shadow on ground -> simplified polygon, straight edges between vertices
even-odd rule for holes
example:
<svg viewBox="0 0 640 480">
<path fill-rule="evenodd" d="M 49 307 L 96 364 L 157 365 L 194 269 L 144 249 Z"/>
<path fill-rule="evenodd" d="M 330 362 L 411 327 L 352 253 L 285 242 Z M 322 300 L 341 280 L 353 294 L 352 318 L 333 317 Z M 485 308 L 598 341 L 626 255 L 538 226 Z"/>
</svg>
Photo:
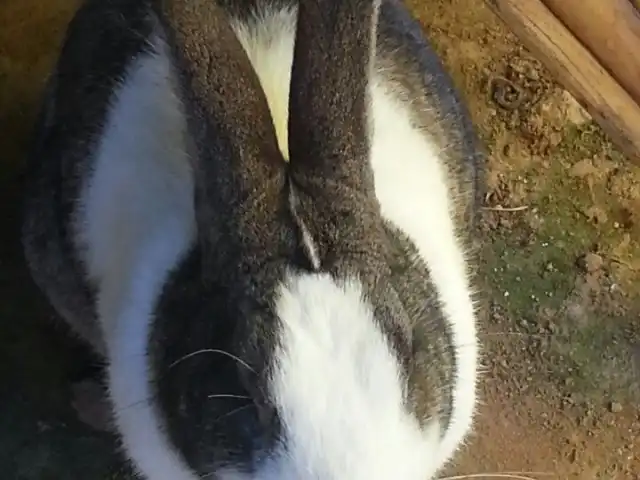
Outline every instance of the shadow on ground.
<svg viewBox="0 0 640 480">
<path fill-rule="evenodd" d="M 18 238 L 21 185 L 21 173 L 27 141 L 44 80 L 54 60 L 58 43 L 75 6 L 73 1 L 41 2 L 30 0 L 8 0 L 0 3 L 0 180 L 0 217 L 3 221 L 0 254 L 0 468 L 2 478 L 9 480 L 64 480 L 116 478 L 116 474 L 121 468 L 115 455 L 116 445 L 112 437 L 93 432 L 77 420 L 70 401 L 70 382 L 94 367 L 94 362 L 79 344 L 67 337 L 45 300 L 32 283 L 26 271 Z"/>
</svg>

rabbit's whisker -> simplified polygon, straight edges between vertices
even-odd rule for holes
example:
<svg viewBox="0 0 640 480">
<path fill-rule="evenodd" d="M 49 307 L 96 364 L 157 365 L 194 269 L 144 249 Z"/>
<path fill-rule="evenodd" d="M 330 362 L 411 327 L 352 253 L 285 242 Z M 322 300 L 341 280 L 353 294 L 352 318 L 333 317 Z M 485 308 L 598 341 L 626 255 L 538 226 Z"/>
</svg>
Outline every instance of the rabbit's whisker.
<svg viewBox="0 0 640 480">
<path fill-rule="evenodd" d="M 437 480 L 458 480 L 481 479 L 500 479 L 523 480 L 539 480 L 530 475 L 541 476 L 550 476 L 550 473 L 540 472 L 499 472 L 495 473 L 480 473 L 443 477 Z"/>
<path fill-rule="evenodd" d="M 212 394 L 214 395 L 210 395 L 206 398 L 212 399 L 217 398 L 226 398 L 245 399 L 250 400 L 251 398 L 252 397 L 242 395 L 226 394 Z"/>
<path fill-rule="evenodd" d="M 212 424 L 214 424 L 218 422 L 223 419 L 233 415 L 248 408 L 255 407 L 255 403 L 252 403 L 236 408 L 220 416 L 213 421 Z"/>
<path fill-rule="evenodd" d="M 202 349 L 197 351 L 190 353 L 184 356 L 172 363 L 169 367 L 169 369 L 173 368 L 180 363 L 188 359 L 201 354 L 209 353 L 213 353 L 223 355 L 233 359 L 256 375 L 256 371 L 244 361 L 238 357 L 230 353 L 223 350 L 215 349 Z"/>
</svg>

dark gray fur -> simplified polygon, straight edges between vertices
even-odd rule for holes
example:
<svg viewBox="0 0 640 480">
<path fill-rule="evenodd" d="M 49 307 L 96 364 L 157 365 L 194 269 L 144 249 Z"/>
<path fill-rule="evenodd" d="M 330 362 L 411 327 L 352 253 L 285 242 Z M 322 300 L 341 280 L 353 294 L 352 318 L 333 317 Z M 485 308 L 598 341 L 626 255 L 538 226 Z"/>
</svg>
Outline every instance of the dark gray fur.
<svg viewBox="0 0 640 480">
<path fill-rule="evenodd" d="M 199 238 L 186 259 L 177 267 L 159 300 L 149 353 L 158 400 L 171 441 L 198 474 L 210 474 L 225 465 L 243 465 L 248 472 L 256 469 L 279 437 L 280 424 L 266 387 L 279 324 L 273 310 L 274 290 L 288 271 L 312 271 L 312 262 L 300 239 L 302 226 L 310 231 L 320 258 L 320 269 L 340 278 L 353 273 L 360 278 L 382 328 L 389 335 L 406 370 L 411 402 L 424 419 L 438 414 L 448 423 L 455 361 L 449 332 L 427 270 L 409 240 L 382 220 L 374 193 L 369 155 L 367 77 L 370 68 L 384 68 L 399 95 L 415 102 L 414 119 L 443 149 L 454 195 L 460 199 L 458 223 L 462 234 L 470 232 L 477 199 L 481 157 L 467 113 L 442 65 L 400 0 L 383 0 L 377 25 L 375 64 L 370 64 L 375 2 L 371 0 L 302 0 L 291 89 L 289 137 L 291 166 L 286 166 L 278 149 L 266 101 L 248 61 L 227 22 L 228 15 L 249 22 L 256 5 L 296 5 L 296 0 L 86 0 L 70 26 L 56 69 L 52 74 L 35 134 L 29 169 L 23 234 L 25 251 L 35 280 L 73 330 L 104 354 L 95 316 L 93 285 L 88 282 L 72 232 L 80 186 L 92 167 L 89 161 L 105 124 L 107 106 L 131 61 L 150 47 L 151 34 L 160 31 L 168 44 L 175 69 L 178 94 L 186 108 L 193 165 L 196 172 L 196 212 Z M 222 350 L 239 357 L 250 369 L 222 354 L 204 353 L 175 362 L 199 350 Z M 218 394 L 246 396 L 250 399 L 208 397 Z M 291 194 L 297 199 L 296 212 L 291 212 Z"/>
</svg>

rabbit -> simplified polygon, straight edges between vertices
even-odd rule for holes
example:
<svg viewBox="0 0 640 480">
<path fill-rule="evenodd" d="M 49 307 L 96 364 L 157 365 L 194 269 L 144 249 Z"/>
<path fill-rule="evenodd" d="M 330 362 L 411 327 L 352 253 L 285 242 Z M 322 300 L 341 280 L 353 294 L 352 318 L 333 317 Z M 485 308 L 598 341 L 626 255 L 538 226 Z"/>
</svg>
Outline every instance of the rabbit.
<svg viewBox="0 0 640 480">
<path fill-rule="evenodd" d="M 439 474 L 471 436 L 476 413 L 479 353 L 472 247 L 483 160 L 469 113 L 421 28 L 400 0 L 84 0 L 71 22 L 46 89 L 29 156 L 22 233 L 25 257 L 33 278 L 70 330 L 104 359 L 106 394 L 123 453 L 140 476 L 149 480 L 427 480 Z"/>
</svg>

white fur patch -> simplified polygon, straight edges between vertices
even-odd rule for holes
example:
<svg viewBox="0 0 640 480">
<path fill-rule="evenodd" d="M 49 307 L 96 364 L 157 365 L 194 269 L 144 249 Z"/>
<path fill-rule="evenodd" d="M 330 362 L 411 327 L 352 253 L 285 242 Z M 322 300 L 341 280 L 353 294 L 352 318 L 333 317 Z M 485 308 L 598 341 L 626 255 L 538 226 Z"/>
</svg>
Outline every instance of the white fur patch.
<svg viewBox="0 0 640 480">
<path fill-rule="evenodd" d="M 372 159 L 376 192 L 384 216 L 412 240 L 429 270 L 447 321 L 451 327 L 457 362 L 456 380 L 453 391 L 453 406 L 451 424 L 439 448 L 439 457 L 442 465 L 449 460 L 470 429 L 476 404 L 476 384 L 478 351 L 474 308 L 463 251 L 455 233 L 453 202 L 448 187 L 449 181 L 437 147 L 431 143 L 425 134 L 412 126 L 407 106 L 394 98 L 393 92 L 386 91 L 384 80 L 373 82 L 373 110 L 375 134 L 372 145 Z"/>
<path fill-rule="evenodd" d="M 78 221 L 79 241 L 84 249 L 86 263 L 91 276 L 98 286 L 98 314 L 106 341 L 109 361 L 108 376 L 109 390 L 115 413 L 115 419 L 125 450 L 140 471 L 151 480 L 192 480 L 196 479 L 166 439 L 151 399 L 147 358 L 147 348 L 154 307 L 169 273 L 193 241 L 195 233 L 192 175 L 184 148 L 185 122 L 178 99 L 173 95 L 169 81 L 169 61 L 162 52 L 158 55 L 144 54 L 133 60 L 122 85 L 112 103 L 104 133 L 95 156 L 95 167 L 81 197 Z"/>
<path fill-rule="evenodd" d="M 232 22 L 232 25 L 258 76 L 269 106 L 275 129 L 279 148 L 287 161 L 289 157 L 288 144 L 288 117 L 289 93 L 295 34 L 296 30 L 297 9 L 284 9 L 280 10 L 264 9 L 255 12 L 255 17 L 250 23 Z"/>
<path fill-rule="evenodd" d="M 360 284 L 354 278 L 338 284 L 327 274 L 305 274 L 293 276 L 283 288 L 276 302 L 276 310 L 281 323 L 280 347 L 276 352 L 271 392 L 279 409 L 284 428 L 285 446 L 256 476 L 262 480 L 326 479 L 383 480 L 394 478 L 410 480 L 424 480 L 434 474 L 437 467 L 434 446 L 438 443 L 439 425 L 434 421 L 423 431 L 415 418 L 406 408 L 399 364 L 392 348 L 375 321 L 371 308 L 363 298 Z"/>
</svg>

